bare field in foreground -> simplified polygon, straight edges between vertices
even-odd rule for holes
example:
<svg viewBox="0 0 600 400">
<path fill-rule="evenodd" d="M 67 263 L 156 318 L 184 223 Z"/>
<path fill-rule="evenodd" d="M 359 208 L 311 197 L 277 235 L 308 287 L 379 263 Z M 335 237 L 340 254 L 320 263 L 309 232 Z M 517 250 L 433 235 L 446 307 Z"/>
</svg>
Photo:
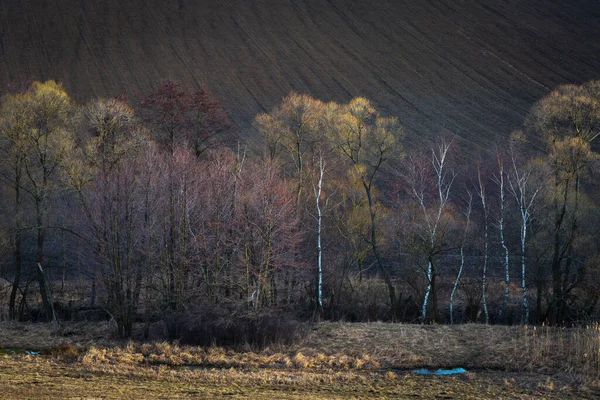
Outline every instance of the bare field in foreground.
<svg viewBox="0 0 600 400">
<path fill-rule="evenodd" d="M 537 398 L 558 399 L 574 397 L 581 398 L 594 398 L 594 393 L 587 391 L 579 391 L 543 376 L 493 372 L 477 372 L 456 376 L 437 377 L 391 372 L 282 370 L 270 369 L 177 369 L 155 366 L 142 367 L 133 372 L 126 368 L 122 373 L 116 365 L 113 371 L 98 371 L 78 364 L 31 356 L 14 357 L 2 356 L 0 360 L 0 389 L 3 399 L 43 398 L 100 398 L 105 399 L 144 398 L 223 398 L 290 399 L 303 398 L 326 399 L 372 398 L 477 399 L 508 398 L 531 399 Z"/>
<path fill-rule="evenodd" d="M 481 325 L 431 326 L 373 323 L 369 324 L 323 323 L 316 326 L 302 343 L 292 346 L 273 346 L 258 350 L 249 346 L 243 349 L 205 348 L 166 343 L 121 342 L 105 339 L 111 328 L 108 324 L 66 324 L 54 332 L 46 325 L 22 324 L 4 324 L 0 326 L 0 392 L 3 398 L 196 398 L 230 397 L 235 398 L 492 398 L 598 398 L 600 333 L 596 326 L 569 330 L 544 328 L 485 326 Z M 440 368 L 449 367 L 465 367 L 469 373 L 453 376 L 420 376 L 409 371 L 418 367 Z M 40 354 L 25 354 L 24 350 L 40 351 Z"/>
</svg>

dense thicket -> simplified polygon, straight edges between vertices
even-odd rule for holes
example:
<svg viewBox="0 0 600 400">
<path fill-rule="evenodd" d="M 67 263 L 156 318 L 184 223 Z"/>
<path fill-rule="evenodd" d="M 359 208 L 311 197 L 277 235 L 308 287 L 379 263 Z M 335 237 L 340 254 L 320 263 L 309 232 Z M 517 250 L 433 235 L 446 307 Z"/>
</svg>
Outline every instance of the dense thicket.
<svg viewBox="0 0 600 400">
<path fill-rule="evenodd" d="M 97 310 L 115 320 L 120 336 L 131 337 L 135 322 L 145 322 L 147 335 L 159 323 L 168 337 L 190 340 L 267 340 L 293 330 L 286 320 L 314 318 L 438 322 L 480 321 L 486 323 L 544 322 L 562 324 L 597 318 L 599 289 L 598 202 L 596 138 L 600 132 L 600 82 L 561 86 L 535 105 L 520 132 L 514 132 L 509 143 L 491 144 L 489 153 L 465 156 L 457 139 L 445 136 L 432 148 L 407 153 L 402 149 L 403 131 L 397 118 L 382 116 L 366 98 L 356 98 L 345 104 L 327 103 L 292 92 L 273 111 L 256 116 L 255 125 L 265 141 L 263 154 L 249 154 L 244 144 L 234 141 L 235 131 L 222 105 L 204 88 L 192 91 L 173 81 L 162 82 L 138 104 L 128 104 L 125 98 L 96 100 L 77 106 L 59 84 L 50 81 L 22 85 L 2 97 L 0 107 L 0 169 L 3 214 L 0 247 L 3 278 L 3 318 L 49 320 L 76 318 Z M 468 166 L 455 163 L 470 158 Z"/>
</svg>

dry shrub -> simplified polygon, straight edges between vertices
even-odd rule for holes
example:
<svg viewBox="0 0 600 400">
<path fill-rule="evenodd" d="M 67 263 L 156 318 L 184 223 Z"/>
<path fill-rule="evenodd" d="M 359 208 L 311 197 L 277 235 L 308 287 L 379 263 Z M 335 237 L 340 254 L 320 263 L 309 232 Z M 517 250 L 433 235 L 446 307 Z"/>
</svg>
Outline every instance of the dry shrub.
<svg viewBox="0 0 600 400">
<path fill-rule="evenodd" d="M 106 357 L 107 353 L 107 349 L 103 348 L 99 348 L 92 346 L 86 352 L 82 357 L 81 362 L 85 365 L 90 365 L 104 363 L 109 361 Z"/>
<path fill-rule="evenodd" d="M 79 351 L 77 347 L 70 343 L 63 343 L 54 348 L 50 350 L 50 354 L 57 357 L 69 360 L 73 360 L 77 359 L 79 355 Z"/>
<path fill-rule="evenodd" d="M 328 316 L 332 319 L 353 322 L 381 321 L 390 319 L 390 312 L 388 290 L 383 280 L 377 277 L 367 277 L 360 279 L 353 277 L 347 277 L 348 281 L 347 285 L 341 285 L 341 292 L 333 307 L 326 310 Z"/>
<path fill-rule="evenodd" d="M 384 375 L 385 380 L 394 381 L 398 379 L 398 375 L 395 372 L 391 371 L 387 371 Z"/>
<path fill-rule="evenodd" d="M 172 315 L 167 323 L 168 326 L 177 326 L 171 332 L 178 332 L 175 337 L 170 335 L 169 339 L 178 341 L 183 344 L 205 346 L 231 346 L 239 348 L 247 347 L 254 348 L 264 348 L 268 346 L 279 345 L 287 346 L 299 341 L 308 333 L 309 323 L 299 321 L 292 315 L 282 313 L 278 310 L 267 310 L 260 312 L 249 311 L 224 304 L 216 305 L 209 305 L 203 304 L 189 309 L 184 313 Z"/>
<path fill-rule="evenodd" d="M 300 352 L 293 357 L 293 362 L 295 367 L 304 369 L 309 367 L 312 366 L 311 359 L 312 358 L 306 357 Z"/>
</svg>

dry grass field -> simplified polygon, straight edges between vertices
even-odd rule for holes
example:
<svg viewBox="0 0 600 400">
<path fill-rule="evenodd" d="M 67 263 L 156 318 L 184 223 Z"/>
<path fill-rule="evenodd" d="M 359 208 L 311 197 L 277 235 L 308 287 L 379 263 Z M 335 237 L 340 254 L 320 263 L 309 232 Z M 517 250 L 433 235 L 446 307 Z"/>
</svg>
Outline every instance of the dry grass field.
<svg viewBox="0 0 600 400">
<path fill-rule="evenodd" d="M 25 324 L 3 324 L 0 328 L 0 392 L 3 398 L 281 398 L 428 398 L 461 399 L 510 398 L 528 399 L 597 398 L 600 392 L 600 332 L 597 326 L 566 330 L 541 327 L 505 327 L 476 325 L 448 326 L 431 326 L 373 323 L 369 324 L 323 323 L 315 326 L 302 342 L 292 346 L 273 346 L 262 349 L 246 348 L 233 349 L 181 346 L 175 343 L 122 342 L 104 339 L 110 334 L 110 325 L 97 324 L 66 324 L 56 331 L 45 325 Z M 421 367 L 438 368 L 465 367 L 468 373 L 452 376 L 427 376 L 414 374 L 410 370 Z M 26 354 L 25 350 L 39 351 L 41 354 Z"/>
<path fill-rule="evenodd" d="M 252 136 L 251 123 L 256 113 L 270 109 L 293 89 L 321 99 L 345 102 L 358 95 L 372 99 L 377 107 L 400 118 L 407 131 L 407 143 L 427 141 L 442 132 L 457 135 L 481 149 L 489 148 L 489 142 L 506 137 L 521 121 L 533 103 L 561 83 L 577 83 L 600 78 L 600 8 L 597 1 L 499 0 L 468 1 L 446 0 L 411 1 L 381 0 L 311 0 L 253 1 L 131 0 L 127 1 L 27 0 L 0 2 L 0 87 L 20 76 L 60 80 L 78 102 L 100 96 L 115 96 L 124 91 L 133 98 L 166 77 L 190 84 L 205 82 L 230 110 L 245 136 Z"/>
</svg>

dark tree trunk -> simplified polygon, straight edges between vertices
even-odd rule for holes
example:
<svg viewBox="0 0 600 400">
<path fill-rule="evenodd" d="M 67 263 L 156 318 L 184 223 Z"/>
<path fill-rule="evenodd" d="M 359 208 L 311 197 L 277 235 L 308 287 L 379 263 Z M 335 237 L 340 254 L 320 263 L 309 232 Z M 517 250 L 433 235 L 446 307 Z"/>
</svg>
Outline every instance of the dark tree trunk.
<svg viewBox="0 0 600 400">
<path fill-rule="evenodd" d="M 381 256 L 379 250 L 376 239 L 375 211 L 373 206 L 373 202 L 371 188 L 367 183 L 363 182 L 363 186 L 367 195 L 370 217 L 371 226 L 370 233 L 370 243 L 380 271 L 387 287 L 390 301 L 391 313 L 392 322 L 396 322 L 398 314 L 398 306 L 396 298 L 395 288 L 392 282 L 388 271 L 384 264 Z"/>
<path fill-rule="evenodd" d="M 45 234 L 45 230 L 43 227 L 43 219 L 40 201 L 38 200 L 36 205 L 37 216 L 36 220 L 37 224 L 37 254 L 36 258 L 37 266 L 37 270 L 36 274 L 39 286 L 45 318 L 46 322 L 56 321 L 56 319 L 51 291 L 44 271 L 42 267 Z"/>
<path fill-rule="evenodd" d="M 12 286 L 9 303 L 9 318 L 13 320 L 17 319 L 16 300 L 17 293 L 20 285 L 22 267 L 21 238 L 21 209 L 20 186 L 20 173 L 17 172 L 15 186 L 15 224 L 14 245 L 15 277 Z"/>
</svg>

